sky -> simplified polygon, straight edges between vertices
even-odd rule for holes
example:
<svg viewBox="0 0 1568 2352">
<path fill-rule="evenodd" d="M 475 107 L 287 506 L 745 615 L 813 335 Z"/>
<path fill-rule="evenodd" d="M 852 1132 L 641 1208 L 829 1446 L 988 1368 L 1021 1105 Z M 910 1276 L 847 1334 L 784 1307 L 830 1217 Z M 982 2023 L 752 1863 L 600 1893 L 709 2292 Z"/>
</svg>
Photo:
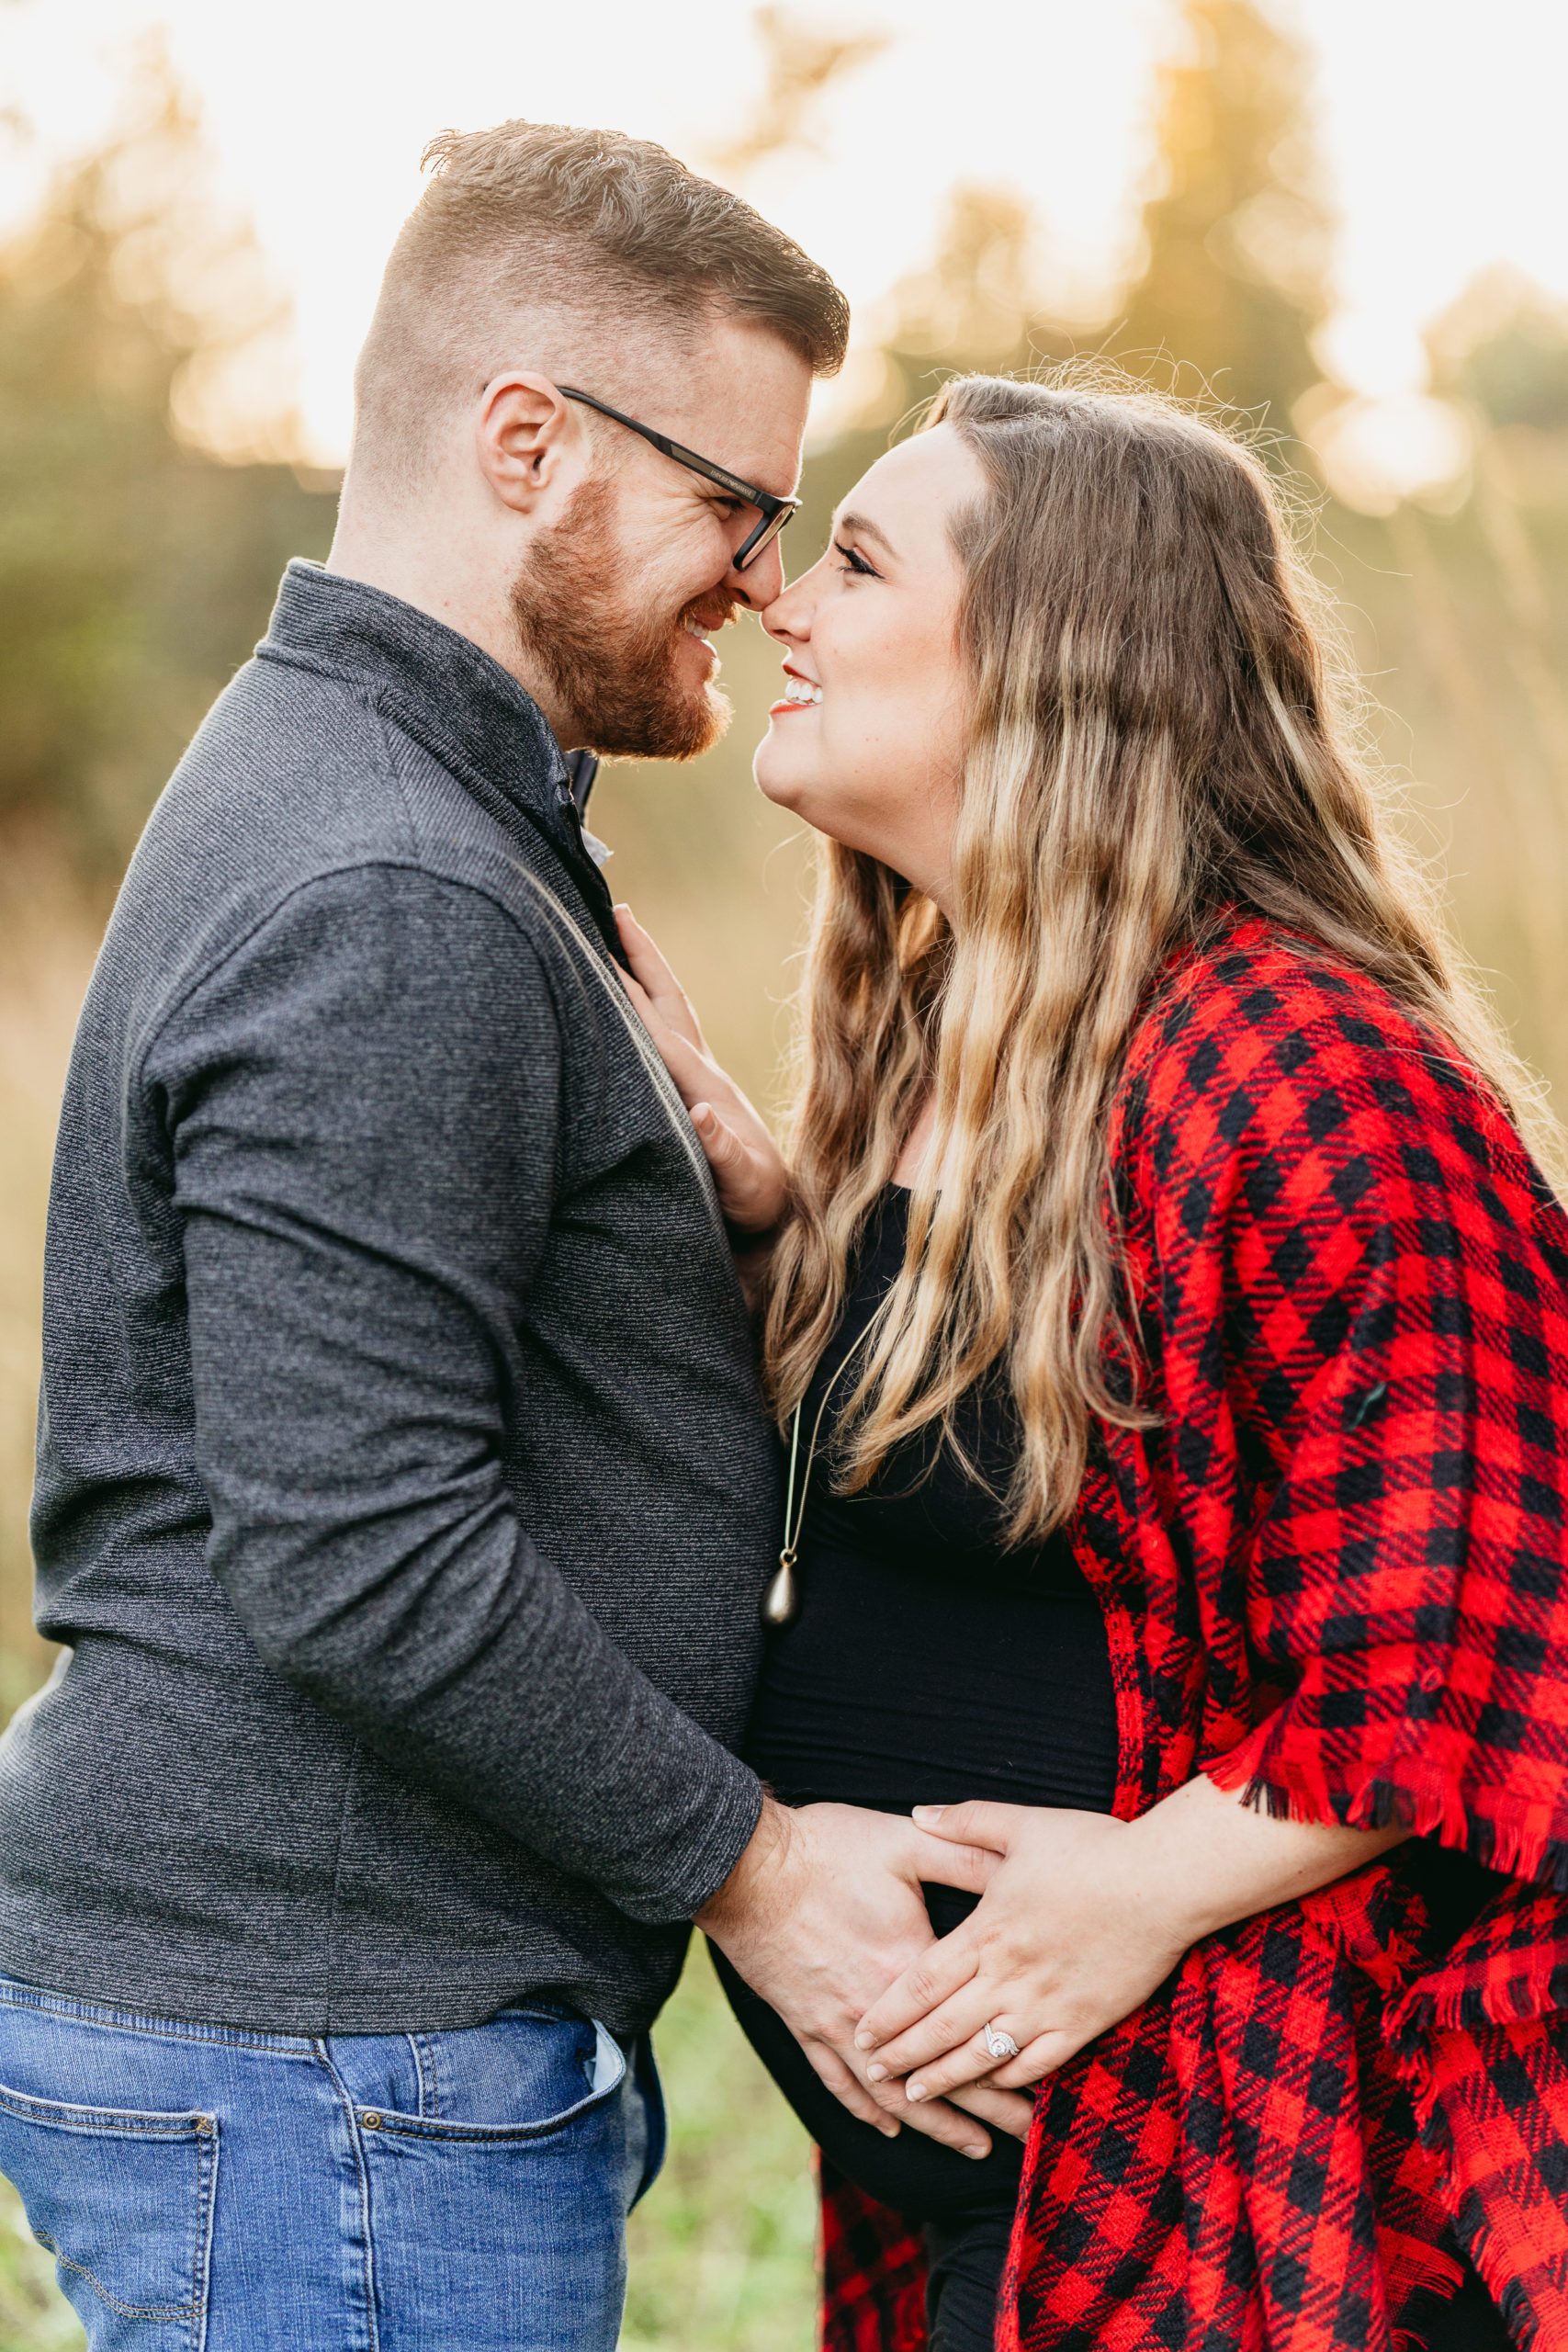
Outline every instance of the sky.
<svg viewBox="0 0 1568 2352">
<path fill-rule="evenodd" d="M 342 460 L 349 433 L 349 376 L 390 240 L 419 191 L 418 153 L 434 130 L 476 127 L 512 115 L 606 124 L 661 141 L 695 165 L 746 130 L 764 74 L 747 0 L 661 9 L 643 0 L 0 0 L 0 224 L 26 214 L 53 162 L 86 148 L 112 117 L 119 75 L 140 36 L 161 25 L 177 71 L 202 107 L 221 198 L 246 212 L 295 314 L 299 404 L 310 452 L 321 464 Z M 746 191 L 833 271 L 871 328 L 878 295 L 932 251 L 947 188 L 959 178 L 1010 185 L 1038 208 L 1057 299 L 1088 311 L 1133 251 L 1138 202 L 1148 187 L 1154 66 L 1176 36 L 1173 0 L 802 1 L 802 23 L 885 32 L 888 46 L 840 86 L 813 125 L 818 148 L 769 164 Z M 1312 61 L 1312 100 L 1341 221 L 1325 360 L 1351 389 L 1379 398 L 1421 389 L 1421 329 L 1483 266 L 1506 259 L 1568 299 L 1568 206 L 1563 198 L 1561 93 L 1568 60 L 1568 9 L 1551 0 L 1269 0 L 1280 20 L 1305 38 Z"/>
</svg>

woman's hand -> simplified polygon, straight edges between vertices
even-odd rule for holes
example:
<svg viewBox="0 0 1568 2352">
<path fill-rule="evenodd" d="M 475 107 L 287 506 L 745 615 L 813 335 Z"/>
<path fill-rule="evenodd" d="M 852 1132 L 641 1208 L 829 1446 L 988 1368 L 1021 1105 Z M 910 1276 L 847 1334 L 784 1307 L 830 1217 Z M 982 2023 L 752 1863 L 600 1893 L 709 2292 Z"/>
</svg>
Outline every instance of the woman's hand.
<svg viewBox="0 0 1568 2352">
<path fill-rule="evenodd" d="M 973 1883 L 967 1848 L 988 1849 L 1000 1859 L 977 1909 L 950 1935 L 931 1946 L 863 2018 L 855 2046 L 874 2054 L 865 2071 L 873 2082 L 909 2075 L 906 2096 L 914 2102 L 983 2079 L 1011 2090 L 1034 2084 L 1143 2003 L 1174 1966 L 1187 1945 L 1183 1928 L 1138 1898 L 1132 1826 L 1097 1813 L 972 1803 L 917 1811 L 916 1819 L 928 1833 L 958 1842 L 964 1857 L 952 1883 Z M 999 2064 L 982 2039 L 987 2022 L 1011 2036 L 1021 2054 Z"/>
<path fill-rule="evenodd" d="M 1002 2089 L 1036 2083 L 1144 2003 L 1194 1942 L 1238 1920 L 1299 1897 L 1377 1859 L 1409 1833 L 1270 1818 L 1199 1776 L 1133 1823 L 1084 1812 L 975 1803 L 916 1809 L 914 1819 L 930 1836 L 959 1846 L 953 1884 L 976 1883 L 976 1848 L 1000 1857 L 976 1909 L 956 1930 L 923 1952 L 863 2018 L 855 2046 L 870 2053 L 868 2080 L 908 2078 L 906 2096 L 916 2101 L 983 2079 Z M 987 2022 L 1012 2038 L 1020 2054 L 998 2064 L 983 2040 Z"/>
<path fill-rule="evenodd" d="M 732 1226 L 749 1234 L 767 1234 L 779 1223 L 789 1200 L 788 1174 L 782 1156 L 761 1117 L 711 1056 L 692 1005 L 649 935 L 638 924 L 626 905 L 615 907 L 617 928 L 632 970 L 622 979 L 685 1105 L 711 1168 L 723 1213 Z"/>
</svg>

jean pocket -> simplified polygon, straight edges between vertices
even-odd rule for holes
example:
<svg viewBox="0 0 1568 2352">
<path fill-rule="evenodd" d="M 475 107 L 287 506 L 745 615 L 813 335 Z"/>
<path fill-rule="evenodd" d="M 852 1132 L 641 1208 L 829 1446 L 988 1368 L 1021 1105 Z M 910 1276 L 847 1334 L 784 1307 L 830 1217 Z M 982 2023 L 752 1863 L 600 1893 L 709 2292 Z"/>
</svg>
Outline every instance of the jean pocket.
<svg viewBox="0 0 1568 2352">
<path fill-rule="evenodd" d="M 205 2337 L 219 2134 L 216 2118 L 197 2113 L 141 2112 L 42 2100 L 0 2084 L 0 2169 L 19 2191 L 34 2237 L 54 2257 L 62 2291 L 104 2352 L 199 2352 Z"/>
<path fill-rule="evenodd" d="M 416 2308 L 440 2313 L 442 2342 L 486 2348 L 504 2342 L 512 2352 L 601 2352 L 616 2342 L 624 2292 L 624 2230 L 628 2165 L 626 2055 L 608 2030 L 579 2016 L 511 2010 L 476 2030 L 412 2039 L 419 2048 L 422 2114 L 354 2101 L 369 2188 L 377 2292 L 389 2311 Z"/>
<path fill-rule="evenodd" d="M 362 2132 L 479 2142 L 536 2141 L 567 2130 L 609 2102 L 624 2083 L 627 2061 L 618 2042 L 601 2023 L 570 2013 L 519 2008 L 502 2012 L 481 2027 L 436 2035 L 412 2037 L 420 2059 L 420 2112 L 400 2112 L 379 2103 L 356 2103 Z"/>
</svg>

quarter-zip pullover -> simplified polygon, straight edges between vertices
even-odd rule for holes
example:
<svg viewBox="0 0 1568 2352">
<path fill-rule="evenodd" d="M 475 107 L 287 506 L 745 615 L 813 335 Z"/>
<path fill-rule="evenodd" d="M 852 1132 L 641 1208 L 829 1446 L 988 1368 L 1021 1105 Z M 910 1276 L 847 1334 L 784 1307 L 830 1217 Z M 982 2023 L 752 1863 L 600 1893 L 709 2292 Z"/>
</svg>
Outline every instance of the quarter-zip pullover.
<svg viewBox="0 0 1568 2352">
<path fill-rule="evenodd" d="M 292 2033 L 450 2030 L 533 1995 L 567 2000 L 626 2033 L 647 2024 L 676 1976 L 690 1917 L 733 1867 L 758 1818 L 760 1786 L 731 1751 L 745 1724 L 776 1504 L 774 1457 L 721 1218 L 696 1137 L 619 984 L 609 899 L 585 851 L 561 753 L 530 697 L 475 645 L 394 597 L 298 562 L 287 572 L 269 635 L 216 705 L 152 815 L 116 909 L 83 1013 L 66 1091 L 50 1214 L 35 1534 L 40 1628 L 70 1654 L 0 1747 L 0 1970 L 69 1994 L 158 2013 Z"/>
</svg>

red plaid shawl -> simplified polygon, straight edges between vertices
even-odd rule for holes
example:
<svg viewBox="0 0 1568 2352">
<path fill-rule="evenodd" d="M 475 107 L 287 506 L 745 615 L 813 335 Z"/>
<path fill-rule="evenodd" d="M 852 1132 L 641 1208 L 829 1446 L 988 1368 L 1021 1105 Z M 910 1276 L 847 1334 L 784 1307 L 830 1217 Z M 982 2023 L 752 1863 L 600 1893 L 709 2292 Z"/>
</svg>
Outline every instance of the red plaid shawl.
<svg viewBox="0 0 1568 2352">
<path fill-rule="evenodd" d="M 1156 1430 L 1101 1432 L 1070 1533 L 1105 1610 L 1120 1703 L 1119 1814 L 1134 1816 L 1201 1770 L 1294 1816 L 1370 1826 L 1397 1819 L 1510 1875 L 1509 1886 L 1444 1955 L 1396 1859 L 1198 1945 L 1156 1997 L 1042 2087 L 997 2339 L 1003 2352 L 1394 2352 L 1459 2281 L 1446 2245 L 1458 2235 L 1522 2346 L 1568 2349 L 1568 1594 L 1562 1572 L 1568 1455 L 1568 1227 L 1491 1095 L 1374 986 L 1252 919 L 1179 963 L 1134 1038 L 1113 1122 L 1113 1160 Z M 828 2352 L 921 2352 L 920 2250 L 896 2217 L 829 2181 L 825 2234 Z"/>
</svg>

